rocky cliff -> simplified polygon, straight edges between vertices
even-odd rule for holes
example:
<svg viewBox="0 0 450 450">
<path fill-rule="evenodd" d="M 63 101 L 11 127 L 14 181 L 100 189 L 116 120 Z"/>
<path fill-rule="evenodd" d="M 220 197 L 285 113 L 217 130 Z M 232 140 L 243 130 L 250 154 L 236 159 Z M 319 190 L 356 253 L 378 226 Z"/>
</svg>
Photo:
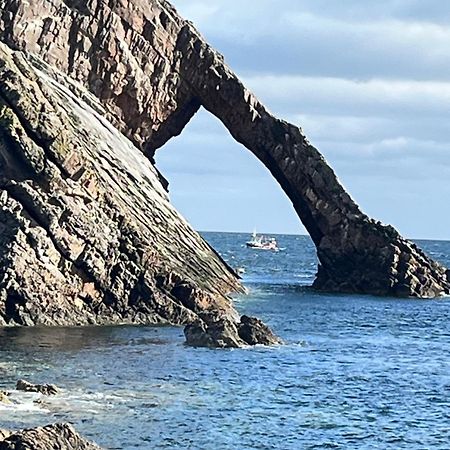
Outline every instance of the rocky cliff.
<svg viewBox="0 0 450 450">
<path fill-rule="evenodd" d="M 67 80 L 39 61 L 29 60 L 0 43 L 0 89 L 1 223 L 1 263 L 3 317 L 20 324 L 110 323 L 115 321 L 139 323 L 187 323 L 193 320 L 192 308 L 188 309 L 176 295 L 184 286 L 186 291 L 190 285 L 217 295 L 240 287 L 234 275 L 178 214 L 172 207 L 153 167 L 145 157 L 98 112 L 102 109 L 93 97 L 84 100 L 70 90 Z M 228 302 L 223 299 L 225 309 Z"/>
<path fill-rule="evenodd" d="M 300 128 L 273 117 L 225 64 L 223 58 L 208 45 L 190 23 L 180 18 L 170 4 L 161 0 L 0 0 L 0 121 L 2 232 L 0 245 L 1 321 L 29 324 L 98 323 L 136 322 L 143 323 L 196 323 L 201 331 L 205 320 L 223 315 L 235 317 L 235 312 L 224 294 L 241 288 L 234 274 L 171 207 L 163 188 L 164 180 L 151 164 L 156 150 L 180 132 L 200 107 L 204 107 L 223 122 L 235 139 L 252 151 L 271 172 L 290 199 L 316 245 L 320 264 L 315 284 L 318 289 L 386 295 L 432 297 L 450 292 L 447 271 L 393 229 L 368 218 L 346 193 L 319 152 L 309 143 Z"/>
<path fill-rule="evenodd" d="M 203 341 L 209 346 L 239 346 L 247 343 L 239 337 L 237 314 L 226 294 L 242 289 L 235 274 L 173 208 L 152 164 L 131 142 L 105 119 L 105 111 L 96 99 L 80 86 L 35 57 L 14 51 L 0 42 L 0 228 L 0 324 L 39 325 L 110 324 L 115 323 L 197 325 L 207 333 L 208 325 L 220 325 L 231 338 L 225 342 L 220 332 L 214 341 Z"/>
</svg>

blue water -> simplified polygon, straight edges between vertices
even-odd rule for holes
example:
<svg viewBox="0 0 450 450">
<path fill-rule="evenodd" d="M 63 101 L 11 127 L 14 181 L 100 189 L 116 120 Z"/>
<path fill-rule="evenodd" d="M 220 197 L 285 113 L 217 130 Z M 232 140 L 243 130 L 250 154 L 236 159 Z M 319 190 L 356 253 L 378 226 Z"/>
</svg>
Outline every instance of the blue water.
<svg viewBox="0 0 450 450">
<path fill-rule="evenodd" d="M 315 273 L 315 253 L 309 238 L 298 236 L 278 236 L 279 244 L 287 249 L 278 253 L 249 250 L 241 245 L 249 236 L 236 234 L 205 233 L 206 237 L 232 266 L 245 269 L 244 280 L 250 295 L 235 298 L 240 312 L 260 316 L 287 342 L 282 347 L 230 350 L 193 349 L 184 347 L 182 330 L 178 328 L 126 327 L 37 329 L 0 329 L 0 389 L 11 389 L 19 377 L 35 382 L 53 382 L 64 389 L 59 396 L 41 399 L 37 394 L 14 393 L 15 406 L 0 406 L 0 427 L 15 428 L 68 420 L 83 434 L 106 448 L 123 449 L 412 449 L 450 449 L 450 299 L 416 300 L 318 294 L 309 289 Z M 450 242 L 419 242 L 433 257 L 450 266 Z"/>
</svg>

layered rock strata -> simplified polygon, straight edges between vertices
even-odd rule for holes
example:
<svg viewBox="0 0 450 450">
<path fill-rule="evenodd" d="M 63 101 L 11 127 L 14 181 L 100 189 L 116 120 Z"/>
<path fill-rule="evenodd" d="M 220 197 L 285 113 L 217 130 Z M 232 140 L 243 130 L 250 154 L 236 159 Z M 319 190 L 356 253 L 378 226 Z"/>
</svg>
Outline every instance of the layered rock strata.
<svg viewBox="0 0 450 450">
<path fill-rule="evenodd" d="M 204 323 L 226 321 L 239 322 L 238 315 L 226 294 L 242 290 L 238 277 L 173 208 L 154 168 L 148 159 L 105 118 L 105 110 L 95 97 L 79 85 L 41 60 L 0 43 L 0 286 L 0 325 L 29 325 L 144 324 L 168 324 L 183 325 L 198 321 Z"/>
<path fill-rule="evenodd" d="M 51 449 L 70 450 L 100 450 L 100 447 L 82 438 L 70 424 L 55 424 L 47 426 L 24 430 L 16 433 L 0 430 L 0 450 L 47 450 Z"/>
<path fill-rule="evenodd" d="M 169 3 L 162 0 L 91 0 L 82 2 L 73 0 L 0 0 L 0 38 L 11 46 L 37 55 L 87 87 L 101 103 L 108 118 L 152 160 L 157 149 L 180 132 L 198 109 L 202 106 L 220 119 L 237 141 L 254 153 L 270 171 L 292 201 L 294 207 L 317 247 L 319 267 L 314 287 L 326 290 L 402 296 L 432 297 L 450 292 L 450 284 L 445 269 L 431 259 L 412 243 L 404 239 L 393 229 L 367 217 L 344 190 L 332 170 L 298 127 L 276 118 L 250 93 L 231 70 L 226 66 L 222 57 L 208 45 L 191 24 L 180 17 Z"/>
</svg>

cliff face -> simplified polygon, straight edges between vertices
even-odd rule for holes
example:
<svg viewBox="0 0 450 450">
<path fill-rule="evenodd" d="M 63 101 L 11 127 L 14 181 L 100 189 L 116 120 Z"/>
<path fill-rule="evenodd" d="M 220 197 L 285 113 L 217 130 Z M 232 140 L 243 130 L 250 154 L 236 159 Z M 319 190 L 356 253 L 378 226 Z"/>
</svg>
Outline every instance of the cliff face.
<svg viewBox="0 0 450 450">
<path fill-rule="evenodd" d="M 181 131 L 201 105 L 223 122 L 235 139 L 247 147 L 266 165 L 293 203 L 294 207 L 317 247 L 320 264 L 314 287 L 333 291 L 358 292 L 388 295 L 430 297 L 450 292 L 450 285 L 445 269 L 429 258 L 413 244 L 405 240 L 391 227 L 382 225 L 363 214 L 339 183 L 334 173 L 317 150 L 309 143 L 300 128 L 273 117 L 225 64 L 222 57 L 207 44 L 190 23 L 180 18 L 170 4 L 161 0 L 89 0 L 0 0 L 0 39 L 10 47 L 35 56 L 31 60 L 32 70 L 24 63 L 18 66 L 24 80 L 36 76 L 47 91 L 41 97 L 53 96 L 66 116 L 60 121 L 64 127 L 70 122 L 70 108 L 77 108 L 81 98 L 130 139 L 123 150 L 114 157 L 122 172 L 123 167 L 140 174 L 127 174 L 119 188 L 129 192 L 128 181 L 133 178 L 142 187 L 142 171 L 152 172 L 147 177 L 148 189 L 121 200 L 138 224 L 153 222 L 142 233 L 156 250 L 148 265 L 156 275 L 164 265 L 168 273 L 176 272 L 176 283 L 183 285 L 183 279 L 191 280 L 192 286 L 210 294 L 238 288 L 235 278 L 185 223 L 173 218 L 176 214 L 164 199 L 167 214 L 157 215 L 151 198 L 165 199 L 165 194 L 157 183 L 155 170 L 142 156 L 134 154 L 131 165 L 129 147 L 135 145 L 151 162 L 156 150 Z M 7 111 L 13 112 L 24 131 L 19 134 L 43 149 L 47 141 L 58 142 L 56 127 L 49 127 L 55 135 L 47 136 L 49 128 L 41 125 L 44 115 L 33 116 L 17 99 L 23 88 L 10 91 L 0 86 L 0 93 Z M 45 151 L 60 170 L 64 183 L 90 186 L 86 168 L 80 175 L 79 148 L 74 144 L 84 136 L 75 123 L 70 132 L 72 144 Z M 101 253 L 100 266 L 85 248 L 78 256 L 69 252 L 69 261 L 89 280 L 102 280 L 107 297 L 116 285 L 127 285 L 128 275 L 115 284 L 112 274 L 122 273 L 120 265 L 108 267 L 109 252 Z M 20 183 L 20 188 L 6 189 L 7 211 L 26 204 L 18 195 L 30 180 L 16 180 L 9 171 L 5 179 Z M 63 89 L 48 78 L 49 67 L 42 71 L 42 60 L 85 87 L 92 95 L 68 80 Z M 81 225 L 68 218 L 73 227 L 66 233 L 70 236 L 92 231 L 91 240 L 100 232 L 88 224 L 101 222 L 91 217 Z M 152 277 L 164 286 L 164 291 L 187 294 L 184 288 L 174 290 L 171 275 Z M 102 144 L 104 137 L 100 132 L 97 156 L 90 154 L 94 166 L 104 166 Z M 120 236 L 125 236 L 114 213 L 107 212 L 107 224 Z M 112 187 L 109 167 L 97 177 L 110 177 L 104 185 Z M 146 292 L 147 287 L 129 288 L 127 292 Z M 180 240 L 181 251 L 169 247 L 175 240 Z M 106 264 L 110 275 L 104 280 L 102 264 Z M 67 225 L 55 225 L 52 229 L 62 232 Z M 91 124 L 93 113 L 83 122 Z M 179 232 L 178 223 L 183 223 L 183 232 Z M 86 207 L 92 215 L 95 208 Z M 55 217 L 61 219 L 61 209 Z M 25 57 L 17 55 L 12 60 Z"/>
<path fill-rule="evenodd" d="M 224 294 L 241 289 L 236 276 L 172 207 L 153 167 L 147 158 L 102 116 L 103 108 L 93 96 L 39 60 L 11 50 L 5 44 L 0 43 L 0 281 L 0 322 L 28 325 L 39 324 L 51 325 L 105 323 L 160 323 L 187 324 L 197 319 L 197 313 L 205 314 L 210 310 L 236 315 Z"/>
</svg>

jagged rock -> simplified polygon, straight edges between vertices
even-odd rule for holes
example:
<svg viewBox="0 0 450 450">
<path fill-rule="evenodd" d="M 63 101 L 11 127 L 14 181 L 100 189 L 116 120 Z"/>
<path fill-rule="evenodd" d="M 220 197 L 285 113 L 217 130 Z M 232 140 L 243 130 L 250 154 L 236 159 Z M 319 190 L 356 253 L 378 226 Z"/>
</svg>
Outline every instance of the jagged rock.
<svg viewBox="0 0 450 450">
<path fill-rule="evenodd" d="M 9 430 L 0 429 L 0 443 L 12 434 Z"/>
<path fill-rule="evenodd" d="M 123 323 L 168 323 L 182 325 L 198 320 L 213 322 L 219 317 L 227 317 L 230 323 L 238 322 L 238 315 L 226 293 L 243 289 L 236 275 L 171 206 L 154 168 L 146 157 L 99 113 L 103 107 L 80 86 L 75 97 L 73 81 L 31 56 L 16 52 L 0 42 L 0 228 L 0 316 L 5 323 L 20 325 L 69 325 Z"/>
<path fill-rule="evenodd" d="M 185 329 L 186 344 L 193 347 L 224 348 L 238 348 L 247 345 L 275 345 L 283 343 L 280 339 L 274 335 L 270 328 L 258 319 L 243 315 L 238 323 L 226 317 L 216 318 L 209 320 L 206 324 L 203 320 L 198 320 L 193 323 L 186 326 Z"/>
<path fill-rule="evenodd" d="M 224 317 L 206 323 L 202 320 L 198 320 L 193 323 L 186 326 L 184 330 L 187 345 L 194 347 L 223 348 L 238 348 L 244 346 L 245 342 L 239 337 L 237 323 Z"/>
<path fill-rule="evenodd" d="M 16 390 L 28 392 L 33 392 L 40 393 L 46 395 L 56 395 L 59 391 L 56 385 L 50 384 L 33 384 L 25 380 L 18 380 L 16 386 Z"/>
<path fill-rule="evenodd" d="M 6 433 L 3 437 L 0 432 L 0 450 L 47 450 L 51 449 L 68 450 L 100 450 L 100 447 L 83 439 L 70 424 L 55 424 L 48 426 L 25 430 L 15 433 L 10 434 Z"/>
<path fill-rule="evenodd" d="M 270 328 L 266 325 L 260 320 L 256 318 L 243 315 L 241 318 L 240 324 L 238 326 L 238 331 L 240 338 L 244 341 L 249 345 L 273 345 L 282 344 L 282 341 L 278 337 L 274 335 Z"/>
<path fill-rule="evenodd" d="M 318 289 L 343 292 L 358 292 L 385 295 L 432 297 L 450 292 L 450 281 L 443 268 L 393 229 L 367 217 L 345 191 L 321 155 L 309 142 L 300 128 L 273 117 L 225 64 L 222 56 L 210 47 L 189 22 L 182 19 L 170 4 L 162 0 L 118 0 L 107 2 L 96 0 L 81 2 L 57 0 L 0 0 L 0 39 L 12 47 L 37 55 L 87 87 L 97 99 L 93 99 L 73 84 L 70 88 L 78 99 L 82 97 L 101 111 L 153 161 L 155 151 L 171 138 L 179 134 L 201 105 L 220 119 L 237 141 L 243 144 L 265 164 L 292 201 L 294 207 L 315 243 L 320 264 L 314 286 Z M 76 152 L 61 153 L 58 164 L 64 159 L 70 177 L 74 177 L 80 167 Z M 39 171 L 44 160 L 31 144 L 24 151 L 26 159 Z M 216 267 L 224 281 L 217 291 L 236 287 L 235 280 L 224 275 L 219 263 Z M 196 287 L 202 285 L 196 271 L 183 270 L 182 278 L 191 279 Z M 179 261 L 188 261 L 186 252 L 181 251 Z M 198 260 L 200 252 L 198 246 L 192 250 Z M 172 268 L 173 260 L 165 253 L 162 259 L 168 259 Z"/>
<path fill-rule="evenodd" d="M 225 293 L 242 289 L 236 275 L 172 207 L 152 165 L 135 147 L 94 109 L 80 98 L 89 96 L 88 91 L 77 97 L 69 90 L 73 82 L 36 59 L 30 59 L 0 43 L 0 254 L 0 315 L 5 323 L 24 325 L 67 325 L 125 323 L 160 323 L 185 324 L 194 320 L 206 310 L 235 317 L 236 313 Z M 190 289 L 188 298 L 177 286 Z M 94 106 L 95 100 L 91 95 L 90 104 Z"/>
</svg>

